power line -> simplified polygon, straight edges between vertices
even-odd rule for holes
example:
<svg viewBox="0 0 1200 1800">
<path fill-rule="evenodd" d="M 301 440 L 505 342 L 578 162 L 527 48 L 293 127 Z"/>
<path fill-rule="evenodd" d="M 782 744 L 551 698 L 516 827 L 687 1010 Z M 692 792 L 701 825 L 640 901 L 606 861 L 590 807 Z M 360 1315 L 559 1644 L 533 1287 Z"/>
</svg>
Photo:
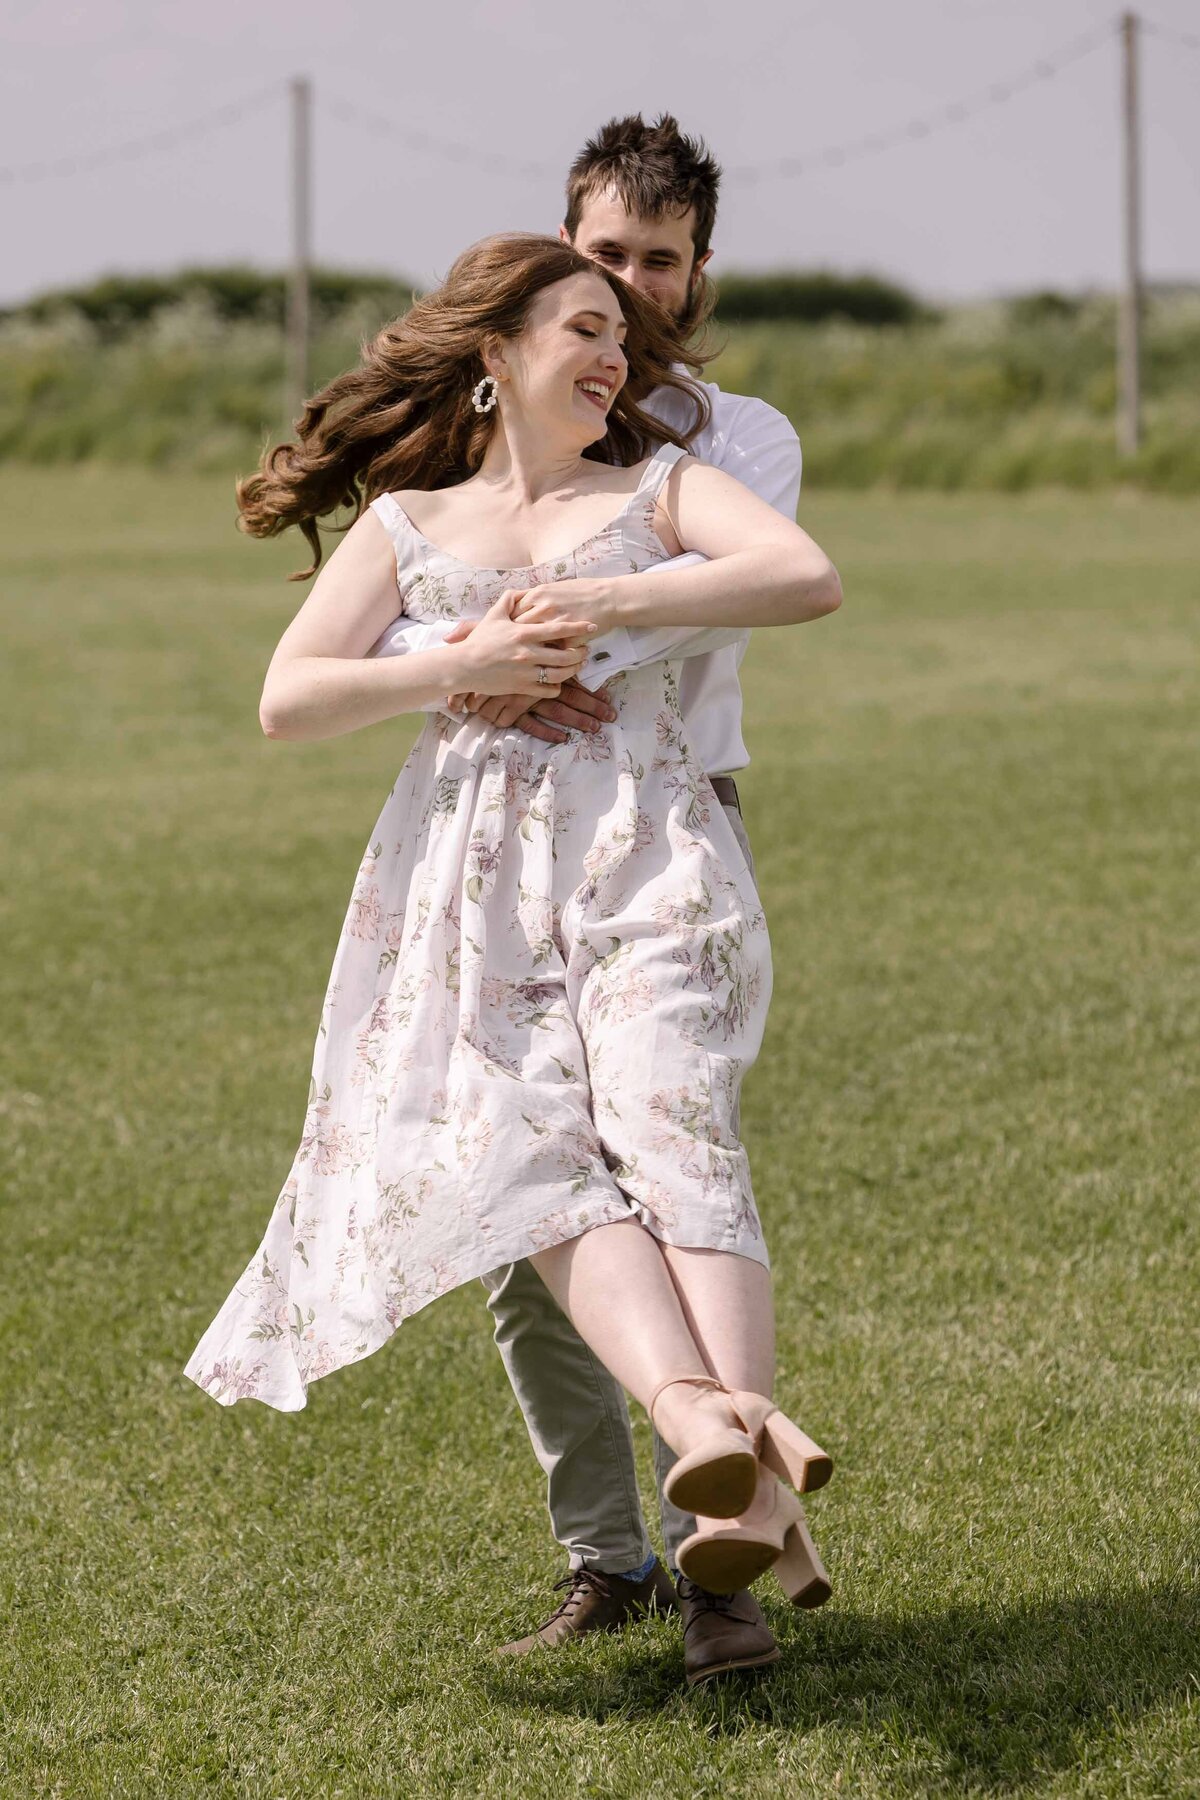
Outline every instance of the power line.
<svg viewBox="0 0 1200 1800">
<path fill-rule="evenodd" d="M 771 177 L 792 177 L 819 169 L 837 167 L 962 124 L 984 112 L 1001 105 L 1080 60 L 1114 37 L 1113 25 L 1105 24 L 1068 42 L 1011 77 L 990 84 L 984 90 L 893 127 L 798 156 L 785 157 L 769 163 L 728 167 L 724 174 L 735 182 L 752 182 Z"/>
<path fill-rule="evenodd" d="M 1113 36 L 1113 26 L 1107 23 L 1077 37 L 1009 78 L 991 84 L 983 91 L 887 130 L 776 162 L 726 167 L 725 175 L 733 181 L 749 182 L 774 176 L 790 177 L 813 169 L 839 166 L 968 121 L 978 114 L 1002 104 L 1085 57 Z M 521 160 L 418 132 L 338 97 L 325 105 L 327 111 L 343 122 L 386 136 L 420 153 L 438 156 L 448 161 L 468 164 L 499 174 L 536 179 L 561 177 L 561 166 Z"/>
<path fill-rule="evenodd" d="M 1113 25 L 1106 23 L 1068 42 L 1012 76 L 989 84 L 985 89 L 884 130 L 774 161 L 726 167 L 725 176 L 737 184 L 773 178 L 789 178 L 867 158 L 965 123 L 1058 74 L 1113 38 Z M 34 182 L 67 177 L 169 151 L 240 121 L 268 100 L 278 101 L 286 91 L 282 83 L 273 84 L 185 123 L 87 153 L 0 169 L 0 183 Z M 517 158 L 502 151 L 433 136 L 338 96 L 318 96 L 318 103 L 326 114 L 339 122 L 391 140 L 417 153 L 509 178 L 528 180 L 562 179 L 562 164 Z M 1142 20 L 1142 29 L 1151 35 L 1200 51 L 1200 37 Z"/>
<path fill-rule="evenodd" d="M 13 183 L 32 182 L 72 176 L 119 163 L 139 160 L 212 133 L 241 120 L 268 99 L 279 99 L 284 91 L 282 84 L 274 84 L 184 123 L 91 152 L 0 169 L 0 182 Z"/>
<path fill-rule="evenodd" d="M 512 158 L 501 152 L 434 137 L 426 133 L 403 126 L 392 119 L 366 109 L 353 102 L 335 96 L 319 102 L 326 113 L 341 122 L 393 140 L 418 153 L 439 157 L 447 161 L 476 167 L 487 172 L 525 179 L 562 178 L 563 166 Z"/>
<path fill-rule="evenodd" d="M 1145 34 L 1195 50 L 1200 52 L 1200 35 L 1185 33 L 1140 17 L 1139 22 L 1140 28 Z"/>
</svg>

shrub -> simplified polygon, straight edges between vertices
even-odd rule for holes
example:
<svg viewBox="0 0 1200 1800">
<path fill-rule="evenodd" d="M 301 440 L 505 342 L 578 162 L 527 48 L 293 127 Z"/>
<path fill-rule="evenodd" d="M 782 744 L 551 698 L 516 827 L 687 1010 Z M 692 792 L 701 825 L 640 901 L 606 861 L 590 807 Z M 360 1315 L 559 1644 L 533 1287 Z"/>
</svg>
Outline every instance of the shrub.
<svg viewBox="0 0 1200 1800">
<path fill-rule="evenodd" d="M 871 326 L 906 325 L 932 320 L 935 315 L 905 289 L 873 275 L 845 276 L 829 272 L 779 272 L 759 274 L 731 273 L 718 280 L 718 319 L 727 322 L 782 320 L 817 322 L 840 318 Z"/>
<path fill-rule="evenodd" d="M 1077 319 L 1084 303 L 1079 299 L 1054 290 L 1041 290 L 1014 298 L 1009 304 L 1010 323 L 1019 328 L 1055 321 L 1073 321 Z"/>
<path fill-rule="evenodd" d="M 236 266 L 186 269 L 168 277 L 111 275 L 84 287 L 51 291 L 15 308 L 0 310 L 0 320 L 24 319 L 38 324 L 69 314 L 78 314 L 106 338 L 120 336 L 154 321 L 160 314 L 201 299 L 217 319 L 228 322 L 258 322 L 281 326 L 286 314 L 287 277 L 282 273 Z M 380 322 L 407 309 L 414 287 L 402 278 L 373 273 L 358 273 L 317 267 L 310 274 L 310 304 L 317 326 L 353 305 L 368 308 Z"/>
</svg>

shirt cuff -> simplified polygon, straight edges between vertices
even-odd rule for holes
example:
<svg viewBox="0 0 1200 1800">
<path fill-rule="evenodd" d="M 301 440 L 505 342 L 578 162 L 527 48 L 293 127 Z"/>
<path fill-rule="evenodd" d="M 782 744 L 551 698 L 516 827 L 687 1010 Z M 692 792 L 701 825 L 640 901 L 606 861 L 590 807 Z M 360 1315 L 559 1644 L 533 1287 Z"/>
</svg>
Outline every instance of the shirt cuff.
<svg viewBox="0 0 1200 1800">
<path fill-rule="evenodd" d="M 639 660 L 630 631 L 622 627 L 613 627 L 592 647 L 577 679 L 585 686 L 593 687 L 600 685 L 611 676 L 636 665 Z"/>
<path fill-rule="evenodd" d="M 442 646 L 456 621 L 422 621 L 401 617 L 393 621 L 384 631 L 368 653 L 371 658 L 406 654 Z"/>
</svg>

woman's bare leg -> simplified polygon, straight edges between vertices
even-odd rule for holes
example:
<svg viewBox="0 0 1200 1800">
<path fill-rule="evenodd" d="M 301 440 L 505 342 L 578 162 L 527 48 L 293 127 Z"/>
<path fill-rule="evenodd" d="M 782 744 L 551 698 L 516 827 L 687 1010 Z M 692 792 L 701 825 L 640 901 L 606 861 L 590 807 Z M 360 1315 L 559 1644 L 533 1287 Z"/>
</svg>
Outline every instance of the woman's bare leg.
<svg viewBox="0 0 1200 1800">
<path fill-rule="evenodd" d="M 716 1250 L 659 1246 L 678 1292 L 681 1309 L 695 1342 L 701 1347 L 712 1369 L 727 1387 L 771 1396 L 775 1371 L 775 1335 L 771 1277 L 768 1268 L 748 1258 Z"/>
<path fill-rule="evenodd" d="M 594 1228 L 565 1243 L 535 1254 L 530 1260 L 583 1339 L 634 1397 L 646 1406 L 657 1384 L 672 1375 L 714 1375 L 727 1386 L 746 1385 L 769 1369 L 774 1354 L 768 1273 L 745 1257 L 723 1252 L 673 1253 L 690 1259 L 674 1270 L 655 1237 L 634 1220 Z M 715 1431 L 737 1422 L 727 1398 L 709 1389 L 680 1385 L 666 1389 L 655 1408 L 659 1432 L 681 1456 Z M 713 1342 L 698 1337 L 698 1331 L 712 1334 Z"/>
</svg>

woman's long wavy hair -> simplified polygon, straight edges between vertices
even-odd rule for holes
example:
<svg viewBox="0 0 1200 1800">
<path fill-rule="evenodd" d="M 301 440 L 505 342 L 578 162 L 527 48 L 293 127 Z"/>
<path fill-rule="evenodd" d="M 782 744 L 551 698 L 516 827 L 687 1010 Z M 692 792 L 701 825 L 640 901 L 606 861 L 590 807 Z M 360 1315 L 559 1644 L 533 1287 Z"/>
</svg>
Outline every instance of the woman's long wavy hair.
<svg viewBox="0 0 1200 1800">
<path fill-rule="evenodd" d="M 478 470 L 498 415 L 475 413 L 471 391 L 485 372 L 481 352 L 488 339 L 520 336 L 538 293 L 573 274 L 588 273 L 608 282 L 619 301 L 627 326 L 628 379 L 610 410 L 606 435 L 582 454 L 601 461 L 629 466 L 664 439 L 684 446 L 709 422 L 710 408 L 704 390 L 673 367 L 683 361 L 698 369 L 706 359 L 662 310 L 566 243 L 533 233 L 489 237 L 460 255 L 441 288 L 423 297 L 364 345 L 360 366 L 332 380 L 306 403 L 293 440 L 267 450 L 258 471 L 237 485 L 241 529 L 257 537 L 272 537 L 296 524 L 313 550 L 313 564 L 289 578 L 302 581 L 314 574 L 321 561 L 320 520 L 347 508 L 353 516 L 333 529 L 345 530 L 372 500 L 387 491 L 456 485 Z M 643 411 L 630 394 L 646 396 L 657 386 L 683 393 L 694 408 L 694 423 L 679 436 Z"/>
</svg>

